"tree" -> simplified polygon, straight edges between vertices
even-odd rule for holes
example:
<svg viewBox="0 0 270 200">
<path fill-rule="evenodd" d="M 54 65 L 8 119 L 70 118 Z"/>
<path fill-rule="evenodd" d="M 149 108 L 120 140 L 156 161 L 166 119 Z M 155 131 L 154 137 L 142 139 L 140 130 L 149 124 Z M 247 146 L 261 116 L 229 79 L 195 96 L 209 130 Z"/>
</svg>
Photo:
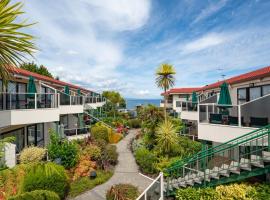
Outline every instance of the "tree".
<svg viewBox="0 0 270 200">
<path fill-rule="evenodd" d="M 20 65 L 20 68 L 36 73 L 40 74 L 41 75 L 47 76 L 48 77 L 53 78 L 53 76 L 48 70 L 45 66 L 41 65 L 39 66 L 33 62 L 31 63 L 24 63 Z"/>
<path fill-rule="evenodd" d="M 25 20 L 21 20 L 21 16 L 23 13 L 22 8 L 23 4 L 20 2 L 12 4 L 10 0 L 1 0 L 0 3 L 0 78 L 2 78 L 4 84 L 7 84 L 9 77 L 9 67 L 12 65 L 16 67 L 28 56 L 32 56 L 36 48 L 33 42 L 33 36 L 29 34 L 23 32 L 24 29 L 32 25 L 33 24 L 27 24 Z"/>
<path fill-rule="evenodd" d="M 168 89 L 174 85 L 175 80 L 174 76 L 176 73 L 174 68 L 172 65 L 165 63 L 159 66 L 156 72 L 156 83 L 158 87 L 163 89 L 164 91 L 164 112 L 165 122 L 167 119 L 167 115 L 166 111 L 167 107 L 167 101 L 166 103 L 167 97 L 167 93 Z"/>
<path fill-rule="evenodd" d="M 110 103 L 112 104 L 113 114 L 114 112 L 114 119 L 116 115 L 116 111 L 117 109 L 121 105 L 125 104 L 125 99 L 121 96 L 119 92 L 113 91 L 105 91 L 102 93 L 102 97 L 103 95 L 109 102 Z"/>
</svg>

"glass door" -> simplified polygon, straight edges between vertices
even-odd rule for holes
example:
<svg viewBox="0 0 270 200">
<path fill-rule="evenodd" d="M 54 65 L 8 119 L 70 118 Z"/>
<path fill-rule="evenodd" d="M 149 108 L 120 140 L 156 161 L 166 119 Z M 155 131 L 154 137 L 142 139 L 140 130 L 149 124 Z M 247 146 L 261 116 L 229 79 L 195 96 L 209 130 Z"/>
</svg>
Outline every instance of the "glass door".
<svg viewBox="0 0 270 200">
<path fill-rule="evenodd" d="M 40 146 L 44 146 L 44 128 L 43 124 L 33 124 L 35 125 L 31 125 L 27 127 L 27 145 L 30 146 L 28 145 Z"/>
</svg>

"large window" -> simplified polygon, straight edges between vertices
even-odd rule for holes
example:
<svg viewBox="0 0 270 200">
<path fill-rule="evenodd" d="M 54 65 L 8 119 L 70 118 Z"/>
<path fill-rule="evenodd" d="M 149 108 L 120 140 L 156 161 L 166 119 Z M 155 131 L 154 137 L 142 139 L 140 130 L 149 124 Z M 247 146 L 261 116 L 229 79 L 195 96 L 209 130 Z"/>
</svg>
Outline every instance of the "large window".
<svg viewBox="0 0 270 200">
<path fill-rule="evenodd" d="M 16 151 L 18 153 L 24 148 L 25 144 L 25 139 L 24 128 L 20 128 L 20 129 L 13 130 L 5 133 L 2 133 L 0 136 L 1 139 L 7 137 L 15 137 Z"/>
<path fill-rule="evenodd" d="M 8 82 L 7 89 L 6 101 L 6 105 L 7 109 L 25 109 L 26 107 L 27 98 L 26 97 L 27 88 L 25 83 L 12 82 Z"/>
<path fill-rule="evenodd" d="M 27 127 L 27 144 L 29 145 L 40 146 L 44 146 L 44 128 L 43 124 L 33 124 L 35 125 L 31 125 Z"/>
<path fill-rule="evenodd" d="M 55 91 L 53 89 L 46 87 L 42 86 L 41 89 L 41 93 L 42 93 L 40 97 L 41 98 L 40 101 L 40 107 L 43 108 L 52 108 L 54 103 L 54 95 Z"/>
<path fill-rule="evenodd" d="M 264 85 L 262 86 L 251 87 L 243 88 L 239 88 L 238 91 L 238 103 L 241 104 L 261 97 L 265 95 L 270 94 L 270 85 Z"/>
</svg>

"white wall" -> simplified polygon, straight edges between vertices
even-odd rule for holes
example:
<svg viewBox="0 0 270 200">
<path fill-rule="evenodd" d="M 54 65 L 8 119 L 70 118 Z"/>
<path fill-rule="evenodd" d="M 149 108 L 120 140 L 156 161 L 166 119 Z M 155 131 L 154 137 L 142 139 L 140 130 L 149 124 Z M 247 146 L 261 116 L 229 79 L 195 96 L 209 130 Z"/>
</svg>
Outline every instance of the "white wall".
<svg viewBox="0 0 270 200">
<path fill-rule="evenodd" d="M 222 125 L 203 123 L 199 123 L 198 126 L 198 138 L 204 140 L 216 142 L 223 143 L 241 136 L 250 132 L 256 130 L 256 128 L 246 127 L 240 127 L 234 126 Z"/>
<path fill-rule="evenodd" d="M 15 125 L 25 124 L 42 123 L 55 121 L 59 121 L 59 109 L 57 108 L 49 108 L 47 109 L 32 109 L 26 110 L 28 109 L 20 110 L 14 110 L 0 111 L 0 127 Z"/>
<path fill-rule="evenodd" d="M 60 114 L 70 114 L 83 113 L 84 108 L 83 105 L 61 105 L 59 106 Z"/>
<path fill-rule="evenodd" d="M 180 115 L 180 117 L 181 119 L 190 120 L 198 121 L 199 119 L 199 112 L 195 111 L 182 111 Z"/>
</svg>

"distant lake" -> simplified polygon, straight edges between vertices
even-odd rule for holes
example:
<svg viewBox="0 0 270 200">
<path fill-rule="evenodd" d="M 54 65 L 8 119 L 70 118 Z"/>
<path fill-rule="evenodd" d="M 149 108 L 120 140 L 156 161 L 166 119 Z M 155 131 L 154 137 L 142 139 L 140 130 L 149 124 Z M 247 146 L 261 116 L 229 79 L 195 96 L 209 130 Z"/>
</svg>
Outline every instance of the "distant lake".
<svg viewBox="0 0 270 200">
<path fill-rule="evenodd" d="M 146 105 L 150 104 L 158 106 L 160 106 L 160 99 L 125 99 L 127 104 L 127 109 L 135 109 L 137 105 Z"/>
</svg>

